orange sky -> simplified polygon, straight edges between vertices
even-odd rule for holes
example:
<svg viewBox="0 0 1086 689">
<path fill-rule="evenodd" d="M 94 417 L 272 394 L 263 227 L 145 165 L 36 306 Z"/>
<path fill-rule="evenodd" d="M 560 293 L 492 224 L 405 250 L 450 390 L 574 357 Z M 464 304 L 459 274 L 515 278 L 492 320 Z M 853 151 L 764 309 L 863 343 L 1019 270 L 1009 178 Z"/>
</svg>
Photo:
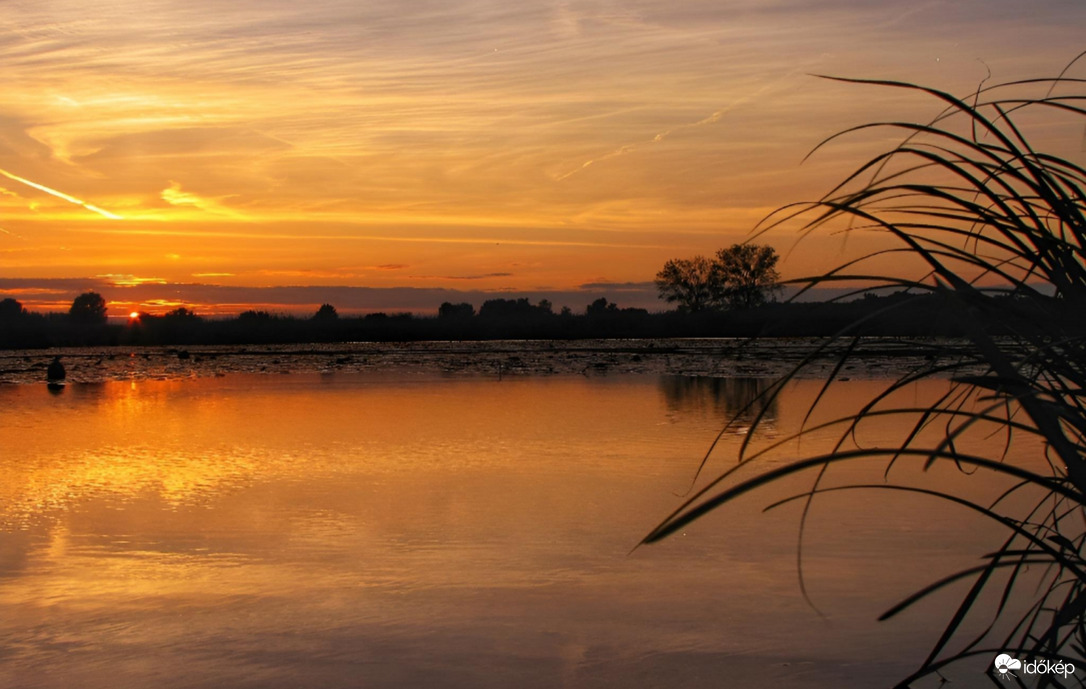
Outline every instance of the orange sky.
<svg viewBox="0 0 1086 689">
<path fill-rule="evenodd" d="M 818 80 L 811 73 L 912 80 L 963 93 L 975 87 L 989 67 L 998 80 L 1053 74 L 1084 48 L 1086 5 L 1079 0 L 916 2 L 741 0 L 531 1 L 516 6 L 495 0 L 414 0 L 408 3 L 260 0 L 12 1 L 0 19 L 0 84 L 7 96 L 0 105 L 0 296 L 15 296 L 31 308 L 60 307 L 86 286 L 102 290 L 116 314 L 135 306 L 154 311 L 182 302 L 209 309 L 207 290 L 197 299 L 189 284 L 244 289 L 244 301 L 305 310 L 311 297 L 264 299 L 252 288 L 302 286 L 384 288 L 391 304 L 403 288 L 564 295 L 557 303 L 583 308 L 588 284 L 638 283 L 642 306 L 653 275 L 667 258 L 705 253 L 741 240 L 764 214 L 783 203 L 817 197 L 861 158 L 871 140 L 842 143 L 799 165 L 807 150 L 831 132 L 878 117 L 931 117 L 936 109 L 915 97 Z M 793 246 L 796 237 L 782 231 L 765 238 L 788 256 L 782 267 L 787 278 L 816 272 L 841 261 L 843 238 L 825 237 Z M 1057 152 L 1080 151 L 1082 128 L 1046 129 L 1046 144 Z M 853 252 L 877 245 L 859 236 L 843 248 Z M 133 292 L 125 286 L 143 282 L 163 287 Z M 381 307 L 378 297 L 345 309 Z"/>
</svg>

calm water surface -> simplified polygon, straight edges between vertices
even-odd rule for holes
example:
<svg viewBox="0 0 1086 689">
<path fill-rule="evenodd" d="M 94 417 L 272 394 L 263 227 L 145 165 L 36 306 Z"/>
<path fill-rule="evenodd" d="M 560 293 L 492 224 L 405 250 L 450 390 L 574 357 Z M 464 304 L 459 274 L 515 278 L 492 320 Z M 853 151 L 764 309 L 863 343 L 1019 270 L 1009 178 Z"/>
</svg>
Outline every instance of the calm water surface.
<svg viewBox="0 0 1086 689">
<path fill-rule="evenodd" d="M 915 667 L 935 639 L 961 587 L 882 624 L 877 614 L 934 578 L 974 563 L 1002 537 L 990 524 L 938 501 L 872 491 L 823 496 L 814 506 L 803 547 L 806 583 L 816 611 L 801 596 L 796 567 L 798 504 L 763 513 L 767 503 L 811 485 L 808 478 L 743 499 L 662 544 L 631 550 L 656 523 L 681 503 L 704 451 L 730 415 L 765 384 L 757 381 L 649 376 L 505 378 L 370 375 L 337 373 L 74 384 L 57 395 L 36 384 L 0 387 L 0 465 L 0 686 L 16 688 L 104 687 L 869 687 L 885 686 Z M 822 383 L 798 380 L 768 413 L 770 437 L 794 431 Z M 884 386 L 876 380 L 837 384 L 827 408 L 849 409 Z M 733 464 L 742 424 L 710 461 L 707 477 Z M 902 482 L 962 481 L 952 470 L 927 475 L 903 466 L 893 474 Z M 902 429 L 872 426 L 862 440 L 874 444 L 896 441 Z M 882 468 L 842 470 L 838 480 L 882 480 Z M 967 489 L 996 495 L 1005 485 L 978 474 Z M 922 400 L 946 388 L 933 381 L 908 393 Z M 826 448 L 827 436 L 806 440 L 804 454 Z M 794 445 L 770 462 L 796 455 Z"/>
</svg>

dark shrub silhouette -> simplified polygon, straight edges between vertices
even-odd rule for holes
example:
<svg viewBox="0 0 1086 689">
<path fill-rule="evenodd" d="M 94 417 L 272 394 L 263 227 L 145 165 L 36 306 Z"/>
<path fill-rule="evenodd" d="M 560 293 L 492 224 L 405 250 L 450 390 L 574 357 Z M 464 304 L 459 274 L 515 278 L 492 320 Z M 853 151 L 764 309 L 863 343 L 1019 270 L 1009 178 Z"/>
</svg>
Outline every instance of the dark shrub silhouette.
<svg viewBox="0 0 1086 689">
<path fill-rule="evenodd" d="M 185 307 L 179 307 L 163 315 L 162 319 L 177 322 L 182 322 L 195 323 L 203 320 L 196 314 Z"/>
<path fill-rule="evenodd" d="M 438 317 L 444 319 L 465 319 L 470 318 L 475 315 L 474 307 L 469 303 L 463 303 L 453 304 L 449 302 L 443 302 L 438 309 Z"/>
<path fill-rule="evenodd" d="M 479 311 L 479 317 L 487 319 L 494 318 L 519 319 L 553 315 L 550 302 L 544 299 L 537 305 L 533 305 L 526 297 L 518 299 L 495 299 L 484 302 Z"/>
<path fill-rule="evenodd" d="M 333 321 L 339 318 L 338 312 L 333 305 L 326 303 L 321 305 L 313 317 L 313 320 L 320 321 Z"/>
<path fill-rule="evenodd" d="M 6 298 L 0 301 L 0 322 L 12 322 L 25 316 L 26 312 L 21 303 L 14 299 L 10 298 Z"/>
<path fill-rule="evenodd" d="M 66 371 L 64 366 L 61 361 L 59 356 L 55 356 L 47 368 L 47 380 L 52 383 L 56 383 L 65 380 L 66 376 Z"/>
<path fill-rule="evenodd" d="M 605 298 L 601 297 L 587 306 L 585 312 L 588 317 L 597 317 L 607 315 L 617 314 L 619 309 L 617 304 L 610 302 Z"/>
</svg>

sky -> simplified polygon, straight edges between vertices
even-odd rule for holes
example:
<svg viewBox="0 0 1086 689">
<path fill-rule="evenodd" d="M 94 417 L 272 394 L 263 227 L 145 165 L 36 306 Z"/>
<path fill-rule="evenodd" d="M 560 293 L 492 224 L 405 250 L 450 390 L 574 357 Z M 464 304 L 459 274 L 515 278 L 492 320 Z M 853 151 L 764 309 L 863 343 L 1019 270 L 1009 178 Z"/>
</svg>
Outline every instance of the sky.
<svg viewBox="0 0 1086 689">
<path fill-rule="evenodd" d="M 884 133 L 843 140 L 803 160 L 819 141 L 839 130 L 874 119 L 929 119 L 940 109 L 930 101 L 898 91 L 826 81 L 815 74 L 915 81 L 964 95 L 990 73 L 999 81 L 1056 74 L 1085 48 L 1086 4 L 1078 0 L 829 1 L 771 0 L 439 0 L 309 0 L 139 0 L 2 0 L 0 11 L 0 297 L 12 296 L 32 310 L 64 309 L 85 288 L 101 291 L 115 316 L 137 309 L 157 314 L 184 304 L 200 313 L 233 312 L 253 307 L 300 314 L 330 300 L 341 312 L 434 311 L 441 302 L 508 296 L 545 297 L 578 310 L 602 294 L 623 305 L 662 309 L 650 281 L 666 260 L 708 253 L 746 239 L 763 216 L 784 204 L 818 198 L 890 136 Z M 829 234 L 803 239 L 784 227 L 758 238 L 778 249 L 786 279 L 821 272 L 857 253 L 879 248 L 880 237 Z M 1081 122 L 1043 128 L 1043 144 L 1055 153 L 1081 152 Z"/>
</svg>

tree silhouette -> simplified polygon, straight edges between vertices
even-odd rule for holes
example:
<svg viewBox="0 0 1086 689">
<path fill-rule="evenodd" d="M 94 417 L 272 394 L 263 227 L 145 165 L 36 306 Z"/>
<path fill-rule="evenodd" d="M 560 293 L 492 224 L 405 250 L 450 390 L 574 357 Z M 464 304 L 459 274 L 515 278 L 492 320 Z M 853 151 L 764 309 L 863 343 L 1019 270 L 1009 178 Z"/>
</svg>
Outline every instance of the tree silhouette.
<svg viewBox="0 0 1086 689">
<path fill-rule="evenodd" d="M 654 278 L 660 297 L 671 303 L 677 302 L 681 311 L 695 312 L 713 309 L 746 309 L 764 304 L 775 290 L 779 275 L 775 269 L 779 257 L 771 246 L 747 244 L 736 244 L 718 251 L 712 260 L 699 255 L 691 259 L 670 259 Z"/>
<path fill-rule="evenodd" d="M 84 324 L 98 324 L 105 323 L 107 309 L 105 299 L 95 291 L 88 291 L 77 296 L 73 301 L 68 313 L 69 317 L 72 322 Z"/>
<path fill-rule="evenodd" d="M 775 268 L 778 261 L 778 256 L 773 248 L 765 245 L 743 244 L 735 244 L 728 248 L 719 250 L 716 255 L 716 262 L 722 297 L 728 307 L 732 309 L 741 309 L 752 308 L 764 304 L 772 294 L 780 277 Z"/>
<path fill-rule="evenodd" d="M 661 298 L 670 303 L 677 302 L 680 311 L 696 312 L 715 307 L 720 301 L 720 284 L 718 278 L 718 272 L 714 263 L 703 256 L 697 256 L 692 259 L 673 259 L 666 262 L 663 268 L 655 277 L 655 282 Z"/>
</svg>

